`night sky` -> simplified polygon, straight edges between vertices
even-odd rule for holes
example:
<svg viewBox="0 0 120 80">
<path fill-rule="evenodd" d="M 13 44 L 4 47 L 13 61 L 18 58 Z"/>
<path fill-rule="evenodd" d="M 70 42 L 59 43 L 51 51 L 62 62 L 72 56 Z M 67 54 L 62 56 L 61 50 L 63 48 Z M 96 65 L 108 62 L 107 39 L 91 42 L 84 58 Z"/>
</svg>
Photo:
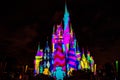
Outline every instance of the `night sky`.
<svg viewBox="0 0 120 80">
<path fill-rule="evenodd" d="M 4 0 L 0 2 L 0 56 L 5 56 L 15 58 L 19 63 L 20 64 L 27 64 L 32 65 L 33 63 L 34 57 L 36 53 L 38 44 L 40 41 L 41 47 L 42 48 L 44 48 L 45 42 L 48 39 L 50 42 L 52 31 L 53 25 L 58 23 L 62 20 L 64 11 L 64 0 L 27 0 L 29 1 L 23 0 Z M 84 47 L 86 50 L 87 48 L 91 51 L 91 55 L 93 55 L 96 63 L 99 64 L 103 64 L 107 62 L 111 62 L 115 60 L 116 59 L 120 59 L 120 26 L 117 8 L 117 4 L 113 8 L 112 4 L 112 0 L 83 0 L 67 0 L 67 3 L 68 9 L 70 13 L 70 17 L 73 29 L 77 38 L 80 48 Z"/>
</svg>

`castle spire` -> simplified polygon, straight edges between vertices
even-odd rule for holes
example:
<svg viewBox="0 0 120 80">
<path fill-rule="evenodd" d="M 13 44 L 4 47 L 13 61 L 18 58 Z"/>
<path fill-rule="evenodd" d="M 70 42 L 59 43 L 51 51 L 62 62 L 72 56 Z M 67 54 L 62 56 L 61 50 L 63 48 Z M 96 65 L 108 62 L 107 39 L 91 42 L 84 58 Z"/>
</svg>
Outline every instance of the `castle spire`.
<svg viewBox="0 0 120 80">
<path fill-rule="evenodd" d="M 70 33 L 72 39 L 74 32 L 73 34 L 72 24 L 70 24 Z"/>
<path fill-rule="evenodd" d="M 40 47 L 40 41 L 38 44 L 38 48 L 36 56 L 43 56 L 42 48 L 41 50 Z"/>
<path fill-rule="evenodd" d="M 38 44 L 38 52 L 40 49 L 40 41 Z"/>
<path fill-rule="evenodd" d="M 47 39 L 46 43 L 45 52 L 47 49 L 48 53 L 50 50 L 48 42 L 48 36 Z"/>
<path fill-rule="evenodd" d="M 79 46 L 77 41 L 76 45 L 77 43 L 76 48 L 77 52 L 80 52 Z"/>
<path fill-rule="evenodd" d="M 68 11 L 66 1 L 65 4 L 65 15 L 68 16 L 69 16 L 69 12 Z"/>
<path fill-rule="evenodd" d="M 67 27 L 69 22 L 69 12 L 68 11 L 66 1 L 65 3 L 65 9 L 64 16 L 63 21 L 64 19 L 64 29 L 65 31 Z"/>
</svg>

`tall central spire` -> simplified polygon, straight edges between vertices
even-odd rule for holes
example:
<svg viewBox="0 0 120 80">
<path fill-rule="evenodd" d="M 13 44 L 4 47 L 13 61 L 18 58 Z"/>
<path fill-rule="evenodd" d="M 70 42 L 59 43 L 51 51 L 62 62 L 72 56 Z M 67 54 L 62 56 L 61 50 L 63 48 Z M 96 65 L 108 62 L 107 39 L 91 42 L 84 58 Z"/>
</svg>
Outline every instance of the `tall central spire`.
<svg viewBox="0 0 120 80">
<path fill-rule="evenodd" d="M 67 49 L 64 51 L 68 52 L 69 47 L 70 35 L 70 27 L 69 29 L 70 24 L 69 26 L 70 22 L 68 21 L 70 21 L 69 14 L 66 3 L 65 1 L 65 9 L 63 21 L 64 21 L 64 36 L 63 34 L 64 38 L 65 49 Z"/>
<path fill-rule="evenodd" d="M 65 15 L 63 16 L 69 16 L 69 13 L 67 8 L 67 4 L 65 2 Z"/>
<path fill-rule="evenodd" d="M 65 31 L 67 27 L 69 22 L 69 12 L 68 11 L 66 1 L 65 4 L 65 9 L 63 21 L 64 21 L 64 29 Z"/>
</svg>

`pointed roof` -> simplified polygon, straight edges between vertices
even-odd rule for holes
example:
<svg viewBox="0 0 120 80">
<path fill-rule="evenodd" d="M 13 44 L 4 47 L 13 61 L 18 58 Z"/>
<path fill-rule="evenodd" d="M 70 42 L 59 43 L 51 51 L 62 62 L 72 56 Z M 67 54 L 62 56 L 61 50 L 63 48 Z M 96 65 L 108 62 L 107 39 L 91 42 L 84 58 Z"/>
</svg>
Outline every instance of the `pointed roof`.
<svg viewBox="0 0 120 80">
<path fill-rule="evenodd" d="M 69 20 L 69 12 L 68 11 L 66 1 L 65 4 L 65 8 L 63 22 L 64 20 L 64 29 L 65 31 Z"/>
<path fill-rule="evenodd" d="M 74 35 L 72 25 L 70 22 L 70 31 L 71 39 Z"/>
<path fill-rule="evenodd" d="M 76 51 L 80 53 L 80 49 L 77 41 L 76 47 Z"/>
<path fill-rule="evenodd" d="M 94 60 L 92 56 L 90 56 L 90 63 L 93 64 L 94 64 Z"/>
<path fill-rule="evenodd" d="M 87 59 L 89 63 L 91 59 L 90 55 L 90 51 L 87 51 Z"/>
<path fill-rule="evenodd" d="M 86 60 L 85 54 L 82 54 L 82 60 Z"/>
<path fill-rule="evenodd" d="M 69 12 L 68 11 L 66 1 L 65 4 L 65 9 L 64 16 L 69 16 Z"/>
<path fill-rule="evenodd" d="M 48 50 L 49 53 L 50 49 L 48 44 L 48 40 L 47 38 L 46 44 L 45 51 Z"/>
<path fill-rule="evenodd" d="M 48 44 L 48 39 L 46 42 L 46 47 L 48 48 L 49 47 Z"/>
<path fill-rule="evenodd" d="M 71 25 L 70 23 L 70 32 L 73 33 L 72 23 Z"/>
<path fill-rule="evenodd" d="M 40 43 L 38 43 L 38 48 L 36 56 L 43 56 L 43 53 L 41 49 L 40 48 Z"/>
<path fill-rule="evenodd" d="M 43 51 L 42 48 L 39 52 L 38 50 L 36 56 L 44 57 L 43 56 Z"/>
<path fill-rule="evenodd" d="M 38 44 L 38 50 L 40 50 L 40 41 Z"/>
</svg>

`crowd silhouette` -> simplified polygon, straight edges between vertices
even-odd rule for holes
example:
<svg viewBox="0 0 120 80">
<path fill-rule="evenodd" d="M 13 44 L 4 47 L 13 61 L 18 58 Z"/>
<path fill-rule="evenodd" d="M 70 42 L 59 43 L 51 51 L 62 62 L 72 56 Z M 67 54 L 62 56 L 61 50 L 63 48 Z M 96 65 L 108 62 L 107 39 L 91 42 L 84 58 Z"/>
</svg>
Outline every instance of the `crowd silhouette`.
<svg viewBox="0 0 120 80">
<path fill-rule="evenodd" d="M 73 70 L 70 76 L 64 76 L 60 79 L 57 79 L 56 76 L 50 75 L 51 76 L 43 74 L 34 75 L 34 73 L 29 71 L 28 71 L 25 73 L 21 72 L 23 71 L 19 72 L 8 72 L 0 73 L 1 74 L 0 76 L 0 80 L 120 80 L 120 77 L 117 75 L 119 75 L 119 71 L 116 71 L 116 69 L 115 65 L 114 65 L 110 63 L 108 63 L 104 64 L 100 69 L 97 69 L 96 75 L 92 72 L 89 70 L 84 69 L 86 70 Z M 60 73 L 58 72 L 60 71 L 56 72 L 56 73 Z"/>
</svg>

